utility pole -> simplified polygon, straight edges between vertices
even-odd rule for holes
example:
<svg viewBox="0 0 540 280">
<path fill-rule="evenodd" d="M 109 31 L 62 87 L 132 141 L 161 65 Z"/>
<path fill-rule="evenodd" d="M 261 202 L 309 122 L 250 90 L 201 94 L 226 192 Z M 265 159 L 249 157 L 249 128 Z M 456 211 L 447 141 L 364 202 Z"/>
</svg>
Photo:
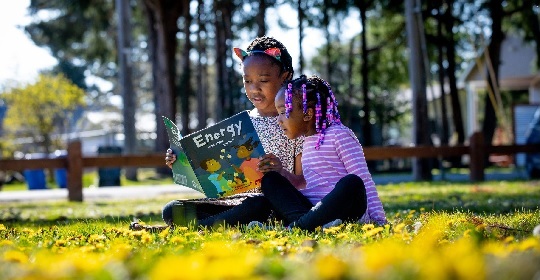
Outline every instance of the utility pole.
<svg viewBox="0 0 540 280">
<path fill-rule="evenodd" d="M 428 145 L 430 142 L 430 136 L 427 109 L 426 86 L 426 75 L 421 46 L 420 36 L 423 36 L 423 31 L 419 27 L 419 15 L 421 15 L 421 5 L 419 0 L 405 0 L 405 6 L 406 18 L 407 38 L 410 55 L 409 58 L 409 74 L 412 93 L 413 115 L 413 139 L 416 146 Z M 428 159 L 418 158 L 413 158 L 413 178 L 417 181 L 432 180 L 431 167 Z"/>
<path fill-rule="evenodd" d="M 135 126 L 135 101 L 136 99 L 132 81 L 131 45 L 130 47 L 131 40 L 130 11 L 129 0 L 116 0 L 116 7 L 118 18 L 118 48 L 119 70 L 119 85 L 122 97 L 123 97 L 124 141 L 124 155 L 130 155 L 135 154 L 136 150 L 137 138 Z M 137 168 L 126 168 L 126 172 L 125 175 L 127 179 L 137 181 Z"/>
</svg>

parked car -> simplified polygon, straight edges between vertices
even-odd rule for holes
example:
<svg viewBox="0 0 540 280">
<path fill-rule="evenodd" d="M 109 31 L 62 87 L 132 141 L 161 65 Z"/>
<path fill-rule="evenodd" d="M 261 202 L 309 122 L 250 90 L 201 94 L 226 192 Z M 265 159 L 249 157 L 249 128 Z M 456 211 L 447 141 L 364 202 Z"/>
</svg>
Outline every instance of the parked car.
<svg viewBox="0 0 540 280">
<path fill-rule="evenodd" d="M 540 107 L 535 113 L 532 121 L 526 133 L 526 144 L 540 144 Z M 526 154 L 525 162 L 526 170 L 529 176 L 532 180 L 532 178 L 536 179 L 540 178 L 540 152 L 535 153 L 530 153 Z"/>
</svg>

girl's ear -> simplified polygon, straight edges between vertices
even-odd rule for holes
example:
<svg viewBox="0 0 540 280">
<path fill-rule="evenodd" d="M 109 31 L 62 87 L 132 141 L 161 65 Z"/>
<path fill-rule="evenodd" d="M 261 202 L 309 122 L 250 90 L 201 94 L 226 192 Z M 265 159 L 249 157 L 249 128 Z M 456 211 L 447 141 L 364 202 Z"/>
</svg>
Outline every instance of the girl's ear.
<svg viewBox="0 0 540 280">
<path fill-rule="evenodd" d="M 290 73 L 289 71 L 284 71 L 284 72 L 280 74 L 281 83 L 283 84 L 284 83 L 288 80 L 287 78 L 289 77 Z"/>
<path fill-rule="evenodd" d="M 303 117 L 303 120 L 307 122 L 313 119 L 314 113 L 314 109 L 312 108 L 307 108 L 307 110 Z"/>
</svg>

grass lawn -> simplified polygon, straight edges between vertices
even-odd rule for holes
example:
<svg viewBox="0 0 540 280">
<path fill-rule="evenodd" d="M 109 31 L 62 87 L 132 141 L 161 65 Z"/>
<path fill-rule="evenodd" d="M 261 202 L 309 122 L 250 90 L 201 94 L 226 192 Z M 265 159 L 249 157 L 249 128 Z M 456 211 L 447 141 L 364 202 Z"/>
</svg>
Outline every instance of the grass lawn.
<svg viewBox="0 0 540 280">
<path fill-rule="evenodd" d="M 385 226 L 346 224 L 314 232 L 290 231 L 277 227 L 272 230 L 220 227 L 212 229 L 179 228 L 158 233 L 128 230 L 129 223 L 134 217 L 149 224 L 161 224 L 160 213 L 161 207 L 175 197 L 167 196 L 138 200 L 114 200 L 92 201 L 80 203 L 66 202 L 4 203 L 0 205 L 0 279 L 242 279 L 251 278 L 274 279 L 537 279 L 540 275 L 540 228 L 533 232 L 540 223 L 540 181 L 491 182 L 475 184 L 440 182 L 394 184 L 379 186 L 379 192 L 390 223 Z"/>
</svg>

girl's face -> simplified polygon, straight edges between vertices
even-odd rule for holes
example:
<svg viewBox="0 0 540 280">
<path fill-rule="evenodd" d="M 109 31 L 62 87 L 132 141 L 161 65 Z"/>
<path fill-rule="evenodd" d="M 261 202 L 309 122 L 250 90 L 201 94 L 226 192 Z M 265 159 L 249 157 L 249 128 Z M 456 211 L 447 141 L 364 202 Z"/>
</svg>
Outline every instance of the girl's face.
<svg viewBox="0 0 540 280">
<path fill-rule="evenodd" d="M 288 72 L 285 72 L 280 75 L 280 67 L 272 62 L 270 57 L 256 55 L 246 57 L 243 62 L 243 81 L 246 94 L 248 98 L 258 110 L 261 116 L 276 116 L 277 114 L 276 108 L 274 102 L 275 97 L 279 89 L 287 76 Z"/>
<path fill-rule="evenodd" d="M 303 136 L 309 136 L 314 134 L 314 112 L 312 108 L 308 108 L 306 115 L 303 113 L 302 109 L 298 108 L 298 104 L 293 103 L 292 109 L 289 115 L 289 118 L 286 117 L 285 102 L 285 88 L 281 88 L 275 98 L 275 105 L 278 112 L 278 123 L 286 136 L 290 139 L 294 139 Z"/>
</svg>

